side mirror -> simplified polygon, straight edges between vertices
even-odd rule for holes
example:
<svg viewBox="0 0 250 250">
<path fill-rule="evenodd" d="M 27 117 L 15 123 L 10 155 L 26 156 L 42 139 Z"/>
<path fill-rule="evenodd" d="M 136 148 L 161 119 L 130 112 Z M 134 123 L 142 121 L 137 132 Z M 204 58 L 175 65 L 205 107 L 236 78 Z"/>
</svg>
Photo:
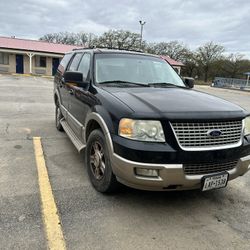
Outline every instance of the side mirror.
<svg viewBox="0 0 250 250">
<path fill-rule="evenodd" d="M 64 78 L 66 83 L 73 83 L 77 85 L 79 87 L 86 88 L 88 85 L 90 83 L 84 80 L 83 79 L 83 74 L 80 72 L 71 71 L 67 71 L 66 73 L 65 71 Z"/>
<path fill-rule="evenodd" d="M 187 87 L 188 86 L 189 88 L 193 88 L 194 86 L 194 78 L 190 77 L 183 77 L 183 81 Z"/>
</svg>

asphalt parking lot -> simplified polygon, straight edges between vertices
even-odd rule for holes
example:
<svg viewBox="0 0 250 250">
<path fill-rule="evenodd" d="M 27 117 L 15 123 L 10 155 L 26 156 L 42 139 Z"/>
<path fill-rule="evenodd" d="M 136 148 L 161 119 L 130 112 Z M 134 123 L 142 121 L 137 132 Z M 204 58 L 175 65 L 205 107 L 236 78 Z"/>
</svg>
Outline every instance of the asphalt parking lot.
<svg viewBox="0 0 250 250">
<path fill-rule="evenodd" d="M 141 191 L 125 188 L 115 195 L 103 195 L 96 192 L 90 184 L 84 165 L 83 155 L 79 155 L 73 145 L 65 134 L 57 131 L 54 125 L 53 85 L 52 80 L 39 77 L 29 77 L 2 75 L 0 79 L 0 249 L 47 249 L 47 240 L 44 231 L 44 223 L 40 203 L 40 195 L 37 170 L 33 144 L 33 137 L 41 137 L 45 160 L 54 197 L 67 249 L 250 249 L 250 173 L 229 183 L 227 188 L 208 192 L 193 191 L 177 192 L 151 192 Z M 250 93 L 204 87 L 197 87 L 197 89 L 219 96 L 238 104 L 250 111 Z"/>
</svg>

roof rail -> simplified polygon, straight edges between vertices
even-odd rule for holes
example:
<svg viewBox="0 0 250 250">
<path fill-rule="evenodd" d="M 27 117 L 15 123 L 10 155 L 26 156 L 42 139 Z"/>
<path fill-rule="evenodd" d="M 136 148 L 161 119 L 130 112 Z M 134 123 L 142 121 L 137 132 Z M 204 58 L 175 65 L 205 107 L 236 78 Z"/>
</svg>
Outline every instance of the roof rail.
<svg viewBox="0 0 250 250">
<path fill-rule="evenodd" d="M 121 50 L 126 51 L 139 52 L 143 53 L 143 50 L 137 50 L 122 48 L 115 47 L 101 46 L 91 46 L 89 47 L 84 47 L 78 48 L 74 48 L 73 51 L 78 50 L 97 49 L 106 49 Z"/>
<path fill-rule="evenodd" d="M 72 49 L 72 51 L 81 50 L 88 49 L 92 49 L 89 47 L 78 47 L 80 48 L 76 48 Z"/>
</svg>

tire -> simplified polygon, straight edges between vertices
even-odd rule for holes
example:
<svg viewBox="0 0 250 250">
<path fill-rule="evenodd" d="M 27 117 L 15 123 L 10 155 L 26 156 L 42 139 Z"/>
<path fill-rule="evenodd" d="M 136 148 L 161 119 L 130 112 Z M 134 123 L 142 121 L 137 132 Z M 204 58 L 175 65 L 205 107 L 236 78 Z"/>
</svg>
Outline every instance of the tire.
<svg viewBox="0 0 250 250">
<path fill-rule="evenodd" d="M 63 132 L 64 130 L 60 122 L 60 121 L 63 117 L 63 116 L 60 109 L 58 102 L 56 105 L 55 112 L 55 124 L 58 131 Z"/>
<path fill-rule="evenodd" d="M 85 163 L 87 167 L 88 175 L 92 185 L 98 192 L 105 193 L 110 193 L 115 191 L 118 189 L 119 185 L 114 174 L 113 174 L 108 150 L 106 141 L 104 135 L 101 130 L 98 129 L 91 132 L 88 139 L 85 154 Z"/>
</svg>

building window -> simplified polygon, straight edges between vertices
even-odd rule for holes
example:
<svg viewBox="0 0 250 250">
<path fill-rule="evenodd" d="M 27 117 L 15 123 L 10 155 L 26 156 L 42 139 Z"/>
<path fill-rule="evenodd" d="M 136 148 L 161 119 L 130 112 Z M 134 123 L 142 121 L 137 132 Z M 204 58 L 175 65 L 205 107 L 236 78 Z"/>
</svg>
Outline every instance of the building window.
<svg viewBox="0 0 250 250">
<path fill-rule="evenodd" d="M 0 52 L 0 64 L 8 65 L 9 63 L 9 54 L 7 53 Z"/>
<path fill-rule="evenodd" d="M 35 59 L 35 66 L 37 67 L 41 67 L 46 68 L 46 57 L 42 56 L 36 56 Z"/>
</svg>

